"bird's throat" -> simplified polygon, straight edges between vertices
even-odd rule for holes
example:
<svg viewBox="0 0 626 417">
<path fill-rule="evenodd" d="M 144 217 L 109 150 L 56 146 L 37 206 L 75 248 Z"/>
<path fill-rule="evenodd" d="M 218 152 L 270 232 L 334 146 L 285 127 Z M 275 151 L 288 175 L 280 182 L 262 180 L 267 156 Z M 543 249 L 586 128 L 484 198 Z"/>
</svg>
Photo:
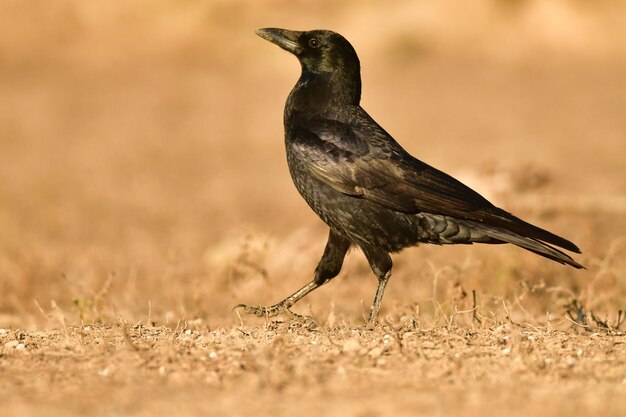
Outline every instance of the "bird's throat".
<svg viewBox="0 0 626 417">
<path fill-rule="evenodd" d="M 346 74 L 340 71 L 319 73 L 314 73 L 303 71 L 300 78 L 290 93 L 287 104 L 295 109 L 304 110 L 312 110 L 316 109 L 320 111 L 324 109 L 340 105 L 358 105 L 360 101 L 361 91 L 361 84 L 360 75 Z"/>
</svg>

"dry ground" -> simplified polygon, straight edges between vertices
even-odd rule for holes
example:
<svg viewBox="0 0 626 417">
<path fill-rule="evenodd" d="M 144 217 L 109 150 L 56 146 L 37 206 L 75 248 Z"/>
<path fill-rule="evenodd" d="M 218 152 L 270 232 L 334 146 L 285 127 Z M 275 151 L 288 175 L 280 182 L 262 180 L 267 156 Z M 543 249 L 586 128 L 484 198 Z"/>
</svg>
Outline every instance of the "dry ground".
<svg viewBox="0 0 626 417">
<path fill-rule="evenodd" d="M 626 338 L 625 334 L 560 332 L 553 329 L 503 325 L 480 329 L 448 327 L 423 328 L 409 316 L 372 332 L 345 325 L 313 331 L 297 326 L 277 322 L 259 326 L 210 330 L 201 322 L 188 323 L 187 329 L 130 325 L 91 325 L 44 332 L 11 331 L 0 334 L 2 367 L 0 400 L 7 415 L 75 416 L 160 415 L 318 415 L 341 416 L 414 415 L 548 415 L 621 416 L 626 412 L 626 404 L 622 399 L 626 393 Z"/>
<path fill-rule="evenodd" d="M 529 0 L 439 1 L 166 1 L 7 0 L 0 2 L 0 403 L 3 415 L 296 415 L 625 415 L 626 339 L 619 329 L 618 311 L 626 309 L 626 28 L 621 2 L 533 1 Z M 359 53 L 363 70 L 363 105 L 409 152 L 466 182 L 504 208 L 576 242 L 584 251 L 575 257 L 589 269 L 576 272 L 513 247 L 419 247 L 394 256 L 394 273 L 383 304 L 381 327 L 369 332 L 361 327 L 376 283 L 360 252 L 350 253 L 340 277 L 302 301 L 296 310 L 312 316 L 319 325 L 312 330 L 291 322 L 239 317 L 230 310 L 236 303 L 273 303 L 308 281 L 324 246 L 326 229 L 295 192 L 288 176 L 282 141 L 282 105 L 300 70 L 294 58 L 254 36 L 254 29 L 267 26 L 335 29 L 348 37 Z"/>
</svg>

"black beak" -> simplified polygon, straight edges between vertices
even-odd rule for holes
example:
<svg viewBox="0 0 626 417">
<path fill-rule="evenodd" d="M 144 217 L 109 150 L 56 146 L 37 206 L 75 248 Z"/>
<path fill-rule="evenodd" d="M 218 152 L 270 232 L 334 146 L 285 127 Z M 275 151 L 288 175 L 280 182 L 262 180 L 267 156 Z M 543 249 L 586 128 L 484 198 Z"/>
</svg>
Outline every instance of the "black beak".
<svg viewBox="0 0 626 417">
<path fill-rule="evenodd" d="M 303 51 L 298 42 L 298 40 L 302 32 L 285 30 L 286 29 L 272 28 L 264 28 L 256 31 L 256 34 L 262 38 L 271 42 L 277 45 L 283 49 L 295 55 L 299 55 Z"/>
</svg>

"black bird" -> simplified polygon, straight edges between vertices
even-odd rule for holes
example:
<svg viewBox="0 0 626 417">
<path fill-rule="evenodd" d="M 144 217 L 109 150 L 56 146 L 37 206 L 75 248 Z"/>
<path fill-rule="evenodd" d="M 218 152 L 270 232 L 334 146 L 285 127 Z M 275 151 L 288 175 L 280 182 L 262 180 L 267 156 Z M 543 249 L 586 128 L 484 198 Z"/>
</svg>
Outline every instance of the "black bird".
<svg viewBox="0 0 626 417">
<path fill-rule="evenodd" d="M 304 296 L 338 275 L 347 251 L 352 247 L 360 247 L 378 280 L 378 286 L 368 319 L 370 324 L 376 320 L 385 288 L 391 274 L 392 264 L 390 254 L 420 243 L 445 244 L 510 243 L 557 262 L 579 268 L 584 267 L 554 246 L 580 253 L 579 248 L 572 242 L 522 220 L 495 206 L 475 191 L 448 175 L 411 156 L 359 106 L 361 94 L 360 62 L 351 44 L 340 34 L 328 30 L 296 31 L 266 27 L 255 32 L 261 37 L 295 55 L 301 64 L 302 74 L 287 99 L 284 111 L 285 144 L 289 169 L 296 188 L 312 209 L 331 228 L 327 244 L 312 281 L 279 303 L 268 307 L 237 306 L 252 314 L 269 317 L 282 313 L 293 314 L 289 309 Z"/>
</svg>

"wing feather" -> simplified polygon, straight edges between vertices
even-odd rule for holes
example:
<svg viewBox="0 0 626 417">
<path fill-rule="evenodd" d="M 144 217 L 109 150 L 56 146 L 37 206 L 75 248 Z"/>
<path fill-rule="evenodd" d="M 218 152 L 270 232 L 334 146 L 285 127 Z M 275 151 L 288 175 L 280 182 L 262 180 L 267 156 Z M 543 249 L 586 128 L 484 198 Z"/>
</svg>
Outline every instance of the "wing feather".
<svg viewBox="0 0 626 417">
<path fill-rule="evenodd" d="M 358 198 L 362 198 L 389 209 L 410 214 L 425 212 L 445 215 L 503 228 L 522 235 L 551 243 L 579 253 L 579 248 L 567 240 L 526 222 L 495 206 L 478 193 L 447 174 L 411 156 L 386 132 L 363 111 L 348 122 L 323 119 L 306 121 L 296 132 L 290 144 L 291 150 L 313 176 L 339 192 Z"/>
</svg>

